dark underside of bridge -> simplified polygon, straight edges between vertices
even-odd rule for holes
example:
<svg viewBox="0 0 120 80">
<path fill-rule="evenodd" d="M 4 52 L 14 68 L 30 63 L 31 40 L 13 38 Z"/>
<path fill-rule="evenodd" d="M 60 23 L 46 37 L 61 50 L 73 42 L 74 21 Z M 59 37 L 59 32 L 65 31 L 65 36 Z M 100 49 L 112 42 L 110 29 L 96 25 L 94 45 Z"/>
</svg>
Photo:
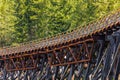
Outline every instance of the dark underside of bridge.
<svg viewBox="0 0 120 80">
<path fill-rule="evenodd" d="M 102 30 L 95 32 L 89 35 L 87 35 L 81 38 L 78 38 L 74 40 L 64 43 L 56 45 L 46 47 L 42 48 L 38 48 L 30 51 L 21 52 L 7 55 L 4 55 L 0 56 L 0 80 L 118 80 L 118 79 L 120 75 L 120 43 L 120 24 L 118 23 L 116 23 L 112 25 L 107 27 Z"/>
<path fill-rule="evenodd" d="M 26 52 L 22 52 L 18 54 L 9 55 L 3 56 L 1 56 L 0 67 L 1 72 L 0 74 L 1 80 L 65 80 L 63 79 L 72 80 L 97 80 L 99 79 L 104 80 L 108 79 L 109 80 L 116 80 L 119 78 L 120 70 L 120 47 L 119 42 L 120 44 L 120 39 L 119 24 L 115 25 L 113 25 L 112 28 L 107 29 L 109 30 L 104 30 L 101 32 L 93 34 L 90 36 L 84 37 L 84 39 L 77 39 L 68 43 L 63 44 L 50 47 L 42 48 L 43 49 L 38 49 Z"/>
</svg>

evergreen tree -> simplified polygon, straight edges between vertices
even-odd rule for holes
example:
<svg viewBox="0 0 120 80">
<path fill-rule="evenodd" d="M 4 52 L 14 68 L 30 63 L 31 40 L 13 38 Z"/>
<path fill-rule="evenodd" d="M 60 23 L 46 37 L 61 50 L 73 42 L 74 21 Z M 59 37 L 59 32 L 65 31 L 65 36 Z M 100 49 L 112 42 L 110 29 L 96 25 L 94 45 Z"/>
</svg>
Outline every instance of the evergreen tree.
<svg viewBox="0 0 120 80">
<path fill-rule="evenodd" d="M 24 42 L 36 39 L 41 38 L 52 36 L 57 34 L 60 33 L 73 30 L 74 29 L 77 27 L 85 25 L 92 21 L 97 19 L 111 12 L 112 11 L 114 11 L 120 7 L 120 1 L 118 0 L 100 1 L 101 0 L 96 1 L 92 0 L 0 0 L 0 46 L 11 45 L 15 45 L 18 43 Z"/>
<path fill-rule="evenodd" d="M 13 37 L 14 27 L 13 27 L 15 19 L 15 16 L 13 16 L 14 12 L 14 6 L 13 5 L 15 4 L 14 1 L 8 0 L 0 0 L 0 47 L 3 46 L 11 45 L 12 39 Z"/>
</svg>

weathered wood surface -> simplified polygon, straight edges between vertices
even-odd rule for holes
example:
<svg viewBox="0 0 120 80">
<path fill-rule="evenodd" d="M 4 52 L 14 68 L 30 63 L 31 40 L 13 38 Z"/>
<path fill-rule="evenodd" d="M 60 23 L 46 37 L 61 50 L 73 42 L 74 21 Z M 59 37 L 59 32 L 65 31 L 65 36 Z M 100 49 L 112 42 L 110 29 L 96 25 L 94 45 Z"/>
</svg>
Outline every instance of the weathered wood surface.
<svg viewBox="0 0 120 80">
<path fill-rule="evenodd" d="M 112 26 L 120 23 L 120 10 L 116 12 L 105 17 L 104 18 L 91 23 L 86 26 L 78 28 L 70 32 L 69 32 L 62 34 L 49 38 L 44 39 L 42 40 L 38 40 L 30 42 L 20 44 L 20 46 L 12 47 L 13 46 L 5 47 L 0 49 L 0 54 L 1 56 L 6 55 L 18 53 L 22 52 L 29 51 L 37 49 L 45 48 L 46 47 L 58 45 L 68 42 L 78 39 L 83 38 L 84 40 L 84 37 L 93 35 L 100 32 L 101 31 L 109 29 L 110 27 L 114 27 Z"/>
</svg>

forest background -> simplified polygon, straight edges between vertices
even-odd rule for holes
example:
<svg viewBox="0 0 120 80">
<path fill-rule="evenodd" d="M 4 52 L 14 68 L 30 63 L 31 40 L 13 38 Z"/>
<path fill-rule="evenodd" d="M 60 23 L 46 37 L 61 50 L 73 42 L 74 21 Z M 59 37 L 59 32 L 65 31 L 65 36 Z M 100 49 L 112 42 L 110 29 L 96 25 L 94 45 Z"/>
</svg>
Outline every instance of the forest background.
<svg viewBox="0 0 120 80">
<path fill-rule="evenodd" d="M 27 42 L 30 41 L 42 38 L 50 37 L 63 32 L 70 31 L 76 28 L 87 24 L 92 21 L 102 17 L 110 13 L 115 11 L 120 8 L 120 0 L 0 0 L 0 47 L 7 46 L 14 46 L 19 45 L 19 43 Z"/>
</svg>

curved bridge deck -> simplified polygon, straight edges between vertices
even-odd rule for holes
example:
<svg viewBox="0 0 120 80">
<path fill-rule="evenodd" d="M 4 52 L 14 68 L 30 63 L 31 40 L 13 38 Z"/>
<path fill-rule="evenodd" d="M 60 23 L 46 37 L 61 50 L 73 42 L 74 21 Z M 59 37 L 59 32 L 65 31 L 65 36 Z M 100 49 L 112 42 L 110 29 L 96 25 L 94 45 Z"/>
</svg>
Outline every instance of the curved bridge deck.
<svg viewBox="0 0 120 80">
<path fill-rule="evenodd" d="M 44 48 L 48 47 L 57 46 L 62 44 L 69 43 L 75 40 L 78 40 L 83 39 L 83 40 L 88 37 L 91 36 L 95 35 L 95 34 L 103 32 L 108 30 L 116 25 L 120 23 L 120 11 L 119 11 L 115 12 L 115 13 L 105 17 L 105 18 L 99 20 L 95 22 L 93 22 L 91 23 L 86 26 L 78 28 L 75 30 L 74 30 L 71 32 L 64 34 L 59 35 L 51 38 L 45 39 L 35 42 L 33 42 L 35 41 L 24 44 L 19 45 L 21 46 L 13 47 L 3 48 L 0 50 L 0 54 L 1 56 L 6 55 L 14 54 L 23 52 L 35 50 Z"/>
<path fill-rule="evenodd" d="M 5 80 L 65 80 L 63 79 L 72 80 L 100 80 L 114 80 L 112 79 L 118 80 L 118 78 L 120 74 L 120 26 L 120 11 L 118 11 L 105 17 L 101 19 L 91 23 L 86 26 L 79 28 L 76 29 L 71 32 L 67 32 L 67 33 L 48 38 L 38 41 L 29 42 L 15 47 L 5 47 L 1 49 L 0 50 L 0 79 Z"/>
</svg>

